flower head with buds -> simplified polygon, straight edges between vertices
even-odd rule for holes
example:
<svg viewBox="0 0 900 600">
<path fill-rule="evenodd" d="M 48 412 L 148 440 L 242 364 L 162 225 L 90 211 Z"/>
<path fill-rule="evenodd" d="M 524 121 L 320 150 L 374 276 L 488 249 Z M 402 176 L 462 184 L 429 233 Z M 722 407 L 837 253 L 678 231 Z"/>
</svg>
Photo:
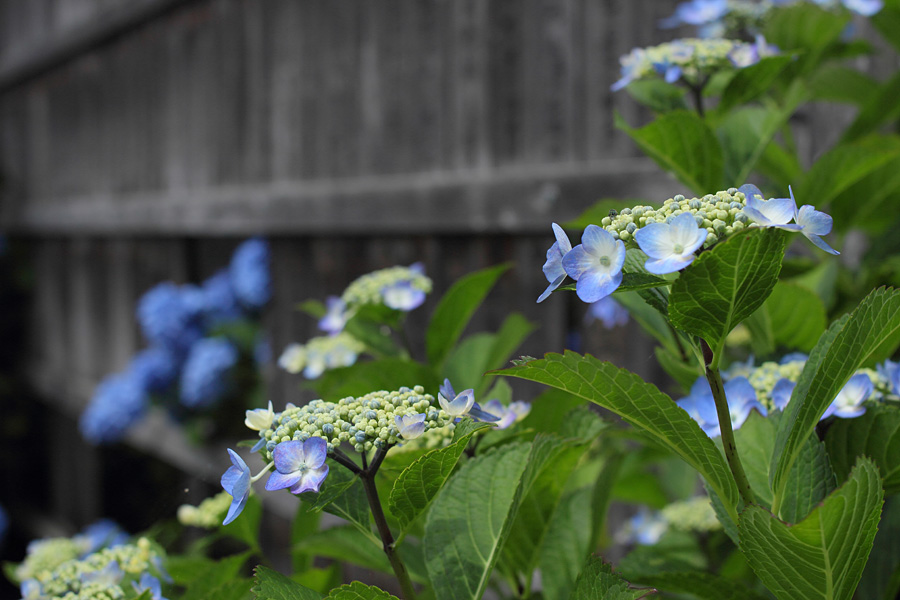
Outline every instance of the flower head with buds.
<svg viewBox="0 0 900 600">
<path fill-rule="evenodd" d="M 580 299 L 586 302 L 593 303 L 613 293 L 622 281 L 622 268 L 625 258 L 625 248 L 623 242 L 614 238 L 609 232 L 595 225 L 588 225 L 582 237 L 582 244 L 575 247 L 564 257 L 562 262 L 566 273 L 576 281 L 576 292 Z"/>
<path fill-rule="evenodd" d="M 652 223 L 635 232 L 635 239 L 643 252 L 649 257 L 645 264 L 645 268 L 650 272 L 656 274 L 665 274 L 678 271 L 689 265 L 694 259 L 696 250 L 702 246 L 708 234 L 706 230 L 699 227 L 694 216 L 686 212 L 678 215 L 668 223 Z"/>
</svg>

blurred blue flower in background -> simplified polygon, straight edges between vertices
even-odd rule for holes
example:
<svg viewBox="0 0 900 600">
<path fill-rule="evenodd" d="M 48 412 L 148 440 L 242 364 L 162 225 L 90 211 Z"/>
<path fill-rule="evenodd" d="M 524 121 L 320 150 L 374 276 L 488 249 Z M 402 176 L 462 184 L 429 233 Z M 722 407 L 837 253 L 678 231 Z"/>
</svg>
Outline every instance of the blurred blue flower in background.
<svg viewBox="0 0 900 600">
<path fill-rule="evenodd" d="M 585 322 L 589 324 L 599 319 L 606 329 L 611 329 L 616 326 L 628 324 L 629 318 L 629 313 L 627 309 L 621 305 L 611 296 L 606 296 L 598 301 L 590 304 L 587 312 L 585 316 Z"/>
<path fill-rule="evenodd" d="M 111 443 L 119 440 L 130 426 L 141 418 L 147 406 L 147 395 L 140 383 L 129 373 L 110 375 L 98 385 L 90 403 L 81 416 L 79 423 L 79 429 L 86 440 L 94 444 Z"/>
<path fill-rule="evenodd" d="M 201 291 L 205 321 L 207 326 L 213 327 L 222 323 L 233 321 L 242 317 L 241 306 L 233 288 L 230 274 L 227 269 L 222 269 L 202 283 Z"/>
<path fill-rule="evenodd" d="M 163 393 L 170 389 L 178 377 L 180 368 L 180 361 L 172 352 L 162 347 L 152 347 L 139 352 L 132 360 L 128 369 L 137 383 L 149 393 Z"/>
<path fill-rule="evenodd" d="M 180 398 L 183 405 L 192 408 L 206 407 L 216 404 L 228 393 L 231 382 L 230 372 L 239 360 L 239 352 L 235 346 L 225 338 L 215 337 L 203 339 L 194 344 L 187 357 L 181 377 Z"/>
<path fill-rule="evenodd" d="M 239 302 L 249 310 L 261 310 L 271 297 L 271 280 L 269 268 L 269 244 L 261 238 L 253 238 L 244 242 L 235 250 L 230 264 L 229 271 L 233 290 Z"/>
<path fill-rule="evenodd" d="M 4 508 L 0 504 L 0 547 L 2 547 L 9 525 L 9 519 L 7 514 Z"/>
<path fill-rule="evenodd" d="M 137 317 L 143 334 L 150 342 L 169 349 L 177 353 L 186 351 L 204 334 L 201 326 L 202 308 L 202 298 L 197 289 L 191 289 L 186 286 L 181 287 L 171 282 L 164 282 L 153 287 L 141 297 L 138 304 Z"/>
<path fill-rule="evenodd" d="M 129 536 L 118 524 L 110 519 L 102 519 L 87 526 L 77 537 L 84 541 L 85 550 L 81 556 L 86 556 L 104 548 L 109 548 L 119 546 L 127 543 Z"/>
</svg>

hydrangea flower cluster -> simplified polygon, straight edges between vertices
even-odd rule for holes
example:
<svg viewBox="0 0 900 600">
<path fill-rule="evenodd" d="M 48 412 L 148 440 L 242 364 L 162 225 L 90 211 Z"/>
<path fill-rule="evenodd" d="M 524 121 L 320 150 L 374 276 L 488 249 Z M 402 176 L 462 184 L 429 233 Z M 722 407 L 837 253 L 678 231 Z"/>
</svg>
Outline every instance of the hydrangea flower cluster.
<svg viewBox="0 0 900 600">
<path fill-rule="evenodd" d="M 668 83 L 674 83 L 680 80 L 691 86 L 700 87 L 706 79 L 715 72 L 735 68 L 743 68 L 755 63 L 762 57 L 777 54 L 778 50 L 761 39 L 751 44 L 735 40 L 715 39 L 685 38 L 646 48 L 636 48 L 620 58 L 621 70 L 621 78 L 610 86 L 612 91 L 619 91 L 635 80 L 662 77 Z"/>
<path fill-rule="evenodd" d="M 369 304 L 381 304 L 397 310 L 408 311 L 415 309 L 423 303 L 426 295 L 432 291 L 432 281 L 424 273 L 424 266 L 420 263 L 416 263 L 407 267 L 397 266 L 375 271 L 359 277 L 346 288 L 341 297 L 347 310 L 351 310 Z"/>
<path fill-rule="evenodd" d="M 661 510 L 653 511 L 642 506 L 637 514 L 627 521 L 617 536 L 618 540 L 623 543 L 635 543 L 641 545 L 655 545 L 668 530 L 674 530 L 687 532 L 708 533 L 722 528 L 708 497 L 704 496 L 698 496 L 686 500 L 674 502 L 667 505 Z"/>
<path fill-rule="evenodd" d="M 360 354 L 365 351 L 365 345 L 347 332 L 341 332 L 334 335 L 311 338 L 306 344 L 291 344 L 286 347 L 278 361 L 279 366 L 286 371 L 293 374 L 302 373 L 308 379 L 318 378 L 326 370 L 353 365 Z"/>
<path fill-rule="evenodd" d="M 128 540 L 128 536 L 114 521 L 103 519 L 86 527 L 82 532 L 70 538 L 62 537 L 41 539 L 30 542 L 26 550 L 26 559 L 15 568 L 15 576 L 20 581 L 35 578 L 41 572 L 52 571 L 65 562 L 83 558 L 96 551 L 109 547 L 115 547 L 125 544 Z"/>
<path fill-rule="evenodd" d="M 543 271 L 550 284 L 537 300 L 544 301 L 568 276 L 576 280 L 576 292 L 584 302 L 595 303 L 613 293 L 621 283 L 626 249 L 639 249 L 649 257 L 643 266 L 654 275 L 672 273 L 687 267 L 694 259 L 698 250 L 708 248 L 730 235 L 747 227 L 775 227 L 801 233 L 815 245 L 833 254 L 838 254 L 821 238 L 832 230 L 832 218 L 806 204 L 798 210 L 791 190 L 791 197 L 765 200 L 758 188 L 750 184 L 687 200 L 682 194 L 666 199 L 661 208 L 639 205 L 612 212 L 597 225 L 588 225 L 582 236 L 582 244 L 573 247 L 561 227 L 553 223 L 556 242 L 548 249 Z"/>
<path fill-rule="evenodd" d="M 264 454 L 267 460 L 271 460 L 276 446 L 280 443 L 292 440 L 305 441 L 312 437 L 320 437 L 326 440 L 329 453 L 342 442 L 347 442 L 360 452 L 395 444 L 402 440 L 394 418 L 415 414 L 425 414 L 425 431 L 447 425 L 451 417 L 442 411 L 434 397 L 426 393 L 422 386 L 390 392 L 380 391 L 370 393 L 358 398 L 348 397 L 335 402 L 314 400 L 302 408 L 290 405 L 282 412 L 275 414 L 271 426 L 259 431 L 260 439 L 266 439 Z"/>
<path fill-rule="evenodd" d="M 779 362 L 767 361 L 755 367 L 752 358 L 744 363 L 736 363 L 722 373 L 733 429 L 738 430 L 754 408 L 764 415 L 773 410 L 785 410 L 807 359 L 806 355 L 796 353 L 787 355 Z M 897 393 L 897 386 L 891 379 L 891 375 L 897 372 L 897 364 L 887 360 L 875 370 L 862 368 L 854 374 L 826 410 L 821 419 L 833 416 L 841 418 L 855 418 L 865 413 L 865 401 L 878 401 L 888 395 Z M 688 412 L 711 438 L 720 435 L 713 396 L 705 377 L 699 377 L 693 386 L 689 395 L 678 400 L 677 404 Z"/>
<path fill-rule="evenodd" d="M 21 581 L 22 598 L 62 598 L 66 600 L 115 600 L 126 596 L 122 586 L 129 578 L 136 589 L 159 589 L 159 582 L 151 573 L 163 574 L 159 566 L 161 559 L 146 538 L 141 538 L 134 544 L 128 544 L 100 550 L 80 559 L 76 558 L 66 560 L 50 568 L 31 570 L 29 577 Z"/>
<path fill-rule="evenodd" d="M 702 38 L 727 37 L 747 32 L 755 33 L 759 31 L 768 14 L 776 7 L 794 4 L 799 0 L 691 0 L 679 4 L 672 15 L 660 21 L 659 26 L 665 29 L 688 25 L 698 27 L 698 36 Z M 883 8 L 883 0 L 810 0 L 821 7 L 830 10 L 836 10 L 842 6 L 852 12 L 865 16 L 873 16 Z"/>
<path fill-rule="evenodd" d="M 205 499 L 197 506 L 186 504 L 180 506 L 177 511 L 177 519 L 182 525 L 210 529 L 215 529 L 220 525 L 232 502 L 232 498 L 227 492 L 223 491 L 215 495 Z"/>
<path fill-rule="evenodd" d="M 271 296 L 268 243 L 260 239 L 249 239 L 236 248 L 229 267 L 219 271 L 200 285 L 161 283 L 149 290 L 138 302 L 137 316 L 140 327 L 150 346 L 137 354 L 124 372 L 107 377 L 99 386 L 80 420 L 80 428 L 84 438 L 95 444 L 110 443 L 121 439 L 127 429 L 141 418 L 152 399 L 166 405 L 179 405 L 190 410 L 207 409 L 221 402 L 232 390 L 232 372 L 243 362 L 251 363 L 263 346 L 257 344 L 245 349 L 245 341 L 229 335 L 229 328 L 236 330 L 258 321 L 260 311 Z"/>
</svg>

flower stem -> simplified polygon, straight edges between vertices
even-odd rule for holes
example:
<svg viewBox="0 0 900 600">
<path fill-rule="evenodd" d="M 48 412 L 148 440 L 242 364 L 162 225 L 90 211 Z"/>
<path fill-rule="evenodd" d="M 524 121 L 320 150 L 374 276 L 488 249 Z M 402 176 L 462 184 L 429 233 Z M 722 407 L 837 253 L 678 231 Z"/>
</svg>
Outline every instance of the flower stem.
<svg viewBox="0 0 900 600">
<path fill-rule="evenodd" d="M 370 507 L 383 545 L 383 549 L 390 563 L 402 590 L 404 600 L 415 600 L 416 596 L 407 570 L 395 550 L 395 542 L 389 527 L 379 498 L 375 481 L 375 475 L 386 454 L 388 448 L 378 448 L 370 466 L 365 471 L 360 471 L 359 476 L 363 484 Z"/>
<path fill-rule="evenodd" d="M 702 95 L 703 85 L 698 84 L 694 85 L 688 85 L 691 90 L 695 106 L 696 111 L 699 117 L 703 118 L 705 113 L 703 103 L 703 99 Z"/>
<path fill-rule="evenodd" d="M 746 504 L 756 502 L 753 492 L 741 463 L 737 450 L 723 383 L 717 364 L 713 364 L 713 353 L 706 341 L 702 340 L 702 345 L 706 369 L 706 376 L 714 398 L 723 446 L 727 461 L 741 496 Z"/>
<path fill-rule="evenodd" d="M 335 447 L 331 454 L 332 457 L 335 461 L 349 469 L 354 474 L 358 475 L 363 472 L 356 463 L 337 448 Z"/>
</svg>

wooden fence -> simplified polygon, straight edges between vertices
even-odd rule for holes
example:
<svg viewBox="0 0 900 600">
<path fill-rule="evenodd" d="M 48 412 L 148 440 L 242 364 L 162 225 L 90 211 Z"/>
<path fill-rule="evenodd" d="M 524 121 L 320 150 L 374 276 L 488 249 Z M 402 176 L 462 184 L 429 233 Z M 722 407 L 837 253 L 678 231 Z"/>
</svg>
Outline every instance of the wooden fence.
<svg viewBox="0 0 900 600">
<path fill-rule="evenodd" d="M 675 0 L 393 0 L 378 2 L 319 0 L 0 0 L 0 217 L 4 230 L 31 244 L 35 281 L 27 352 L 30 378 L 48 405 L 59 408 L 69 429 L 101 376 L 122 368 L 141 343 L 134 317 L 135 299 L 159 280 L 198 281 L 223 265 L 241 238 L 261 233 L 272 241 L 275 297 L 266 317 L 275 350 L 313 335 L 313 321 L 292 309 L 298 301 L 339 293 L 353 278 L 379 267 L 423 261 L 439 295 L 466 272 L 505 261 L 516 263 L 475 319 L 473 330 L 495 328 L 510 310 L 518 310 L 541 325 L 522 350 L 532 355 L 564 349 L 567 332 L 581 331 L 583 306 L 572 297 L 554 297 L 538 307 L 533 301 L 546 284 L 540 269 L 552 239 L 549 222 L 569 220 L 600 197 L 661 199 L 686 190 L 660 173 L 611 122 L 615 110 L 633 124 L 646 118 L 626 95 L 608 92 L 618 73 L 618 57 L 633 47 L 664 41 L 672 34 L 656 30 L 656 20 L 671 13 Z M 214 482 L 228 463 L 224 451 L 192 451 L 162 418 L 154 418 L 129 437 L 130 444 L 177 466 L 190 476 Z M 653 377 L 652 345 L 631 326 L 624 335 L 587 334 L 589 350 Z M 53 450 L 57 487 L 80 465 L 93 465 L 92 477 L 103 478 L 99 455 L 70 435 Z M 53 503 L 59 515 L 81 523 L 108 510 L 87 482 Z M 278 406 L 296 397 L 296 380 L 272 370 L 269 394 Z M 412 327 L 424 328 L 435 299 L 411 316 Z M 809 127 L 810 148 L 819 129 Z"/>
</svg>

